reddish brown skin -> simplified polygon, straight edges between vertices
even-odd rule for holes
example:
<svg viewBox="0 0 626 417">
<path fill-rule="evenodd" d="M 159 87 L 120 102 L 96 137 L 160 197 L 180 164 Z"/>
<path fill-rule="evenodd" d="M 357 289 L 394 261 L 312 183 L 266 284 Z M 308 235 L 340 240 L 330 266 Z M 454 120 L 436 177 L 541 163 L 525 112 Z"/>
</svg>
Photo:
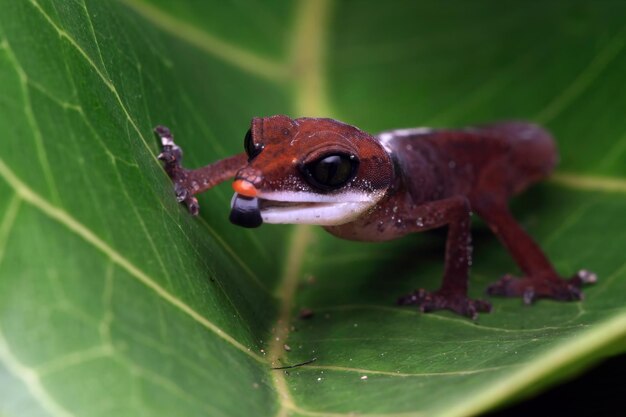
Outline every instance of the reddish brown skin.
<svg viewBox="0 0 626 417">
<path fill-rule="evenodd" d="M 285 179 L 291 176 L 299 176 L 298 164 L 314 159 L 322 154 L 329 148 L 359 155 L 361 173 L 341 191 L 352 188 L 369 192 L 387 188 L 392 178 L 393 170 L 390 159 L 380 144 L 371 141 L 372 136 L 352 126 L 329 119 L 309 118 L 291 119 L 286 116 L 275 116 L 267 118 L 254 118 L 251 127 L 255 143 L 263 146 L 263 150 L 259 155 L 236 172 L 233 178 L 246 180 L 262 191 L 282 190 L 316 191 L 305 182 L 300 183 L 297 188 L 294 183 L 286 183 Z"/>
<path fill-rule="evenodd" d="M 229 178 L 242 179 L 252 184 L 261 192 L 290 189 L 310 191 L 306 182 L 286 182 L 284 178 L 296 178 L 302 175 L 297 167 L 331 149 L 357 155 L 360 163 L 357 175 L 341 190 L 326 192 L 330 195 L 352 190 L 385 195 L 369 210 L 350 222 L 336 226 L 324 226 L 332 235 L 351 240 L 376 241 L 395 239 L 407 234 L 447 226 L 448 232 L 445 254 L 445 268 L 441 287 L 433 292 L 420 290 L 399 299 L 399 304 L 415 304 L 423 311 L 446 309 L 474 318 L 481 312 L 489 312 L 492 306 L 486 301 L 468 299 L 467 294 L 468 277 L 471 260 L 470 218 L 472 211 L 482 217 L 509 252 L 524 274 L 520 279 L 507 274 L 488 288 L 488 294 L 521 297 L 529 304 L 539 297 L 565 301 L 581 300 L 581 285 L 595 281 L 595 275 L 584 270 L 567 280 L 560 277 L 540 248 L 515 220 L 508 209 L 508 202 L 511 197 L 549 174 L 557 162 L 557 154 L 553 139 L 547 132 L 538 126 L 523 122 L 507 122 L 458 130 L 408 131 L 386 132 L 375 137 L 356 128 L 331 119 L 291 119 L 286 116 L 253 119 L 251 129 L 254 142 L 262 151 L 249 162 L 245 154 L 236 155 L 196 170 L 186 170 L 180 165 L 181 153 L 177 146 L 164 146 L 160 158 L 165 161 L 165 169 L 173 180 L 179 201 L 184 201 L 194 215 L 198 210 L 197 201 L 193 195 L 204 191 Z M 172 138 L 167 128 L 160 127 L 155 130 L 160 138 Z"/>
</svg>

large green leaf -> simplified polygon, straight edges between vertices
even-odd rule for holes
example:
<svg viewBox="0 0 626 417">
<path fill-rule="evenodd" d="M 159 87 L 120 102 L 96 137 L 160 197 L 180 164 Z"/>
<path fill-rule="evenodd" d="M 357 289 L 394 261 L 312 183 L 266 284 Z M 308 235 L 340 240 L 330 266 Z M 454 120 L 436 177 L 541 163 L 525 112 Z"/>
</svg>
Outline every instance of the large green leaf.
<svg viewBox="0 0 626 417">
<path fill-rule="evenodd" d="M 470 415 L 527 394 L 573 373 L 626 345 L 626 227 L 626 140 L 624 74 L 626 70 L 625 4 L 617 2 L 394 1 L 384 7 L 380 1 L 180 1 L 0 0 L 0 413 L 4 416 L 217 415 Z M 186 151 L 186 163 L 194 167 L 239 151 L 251 116 L 278 114 L 336 117 L 370 131 L 419 125 L 456 126 L 504 118 L 526 118 L 546 124 L 559 140 L 563 163 L 554 179 L 515 200 L 514 211 L 565 275 L 585 267 L 598 272 L 600 280 L 580 303 L 541 302 L 529 309 L 518 300 L 494 299 L 494 311 L 474 322 L 446 313 L 425 314 L 394 306 L 394 298 L 417 287 L 436 288 L 442 270 L 443 236 L 435 232 L 383 244 L 363 244 L 337 240 L 315 228 L 268 226 L 250 232 L 226 222 L 230 192 L 226 184 L 201 197 L 202 218 L 194 220 L 173 200 L 171 185 L 155 157 L 158 151 L 150 129 L 159 122 L 171 126 Z M 515 266 L 493 236 L 477 225 L 471 293 L 479 297 L 487 284 Z M 269 368 L 314 359 L 314 363 L 284 372 Z M 314 318 L 298 321 L 298 308 L 313 308 Z"/>
</svg>

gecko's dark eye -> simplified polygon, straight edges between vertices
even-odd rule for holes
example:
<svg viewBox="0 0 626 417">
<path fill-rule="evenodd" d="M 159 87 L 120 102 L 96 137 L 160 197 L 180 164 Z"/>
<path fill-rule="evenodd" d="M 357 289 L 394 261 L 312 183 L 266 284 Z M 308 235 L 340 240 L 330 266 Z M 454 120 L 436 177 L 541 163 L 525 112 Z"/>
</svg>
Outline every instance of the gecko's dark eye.
<svg viewBox="0 0 626 417">
<path fill-rule="evenodd" d="M 244 149 L 248 156 L 248 161 L 250 161 L 256 157 L 263 149 L 263 145 L 259 144 L 255 144 L 252 139 L 251 129 L 249 129 L 246 134 L 244 140 Z"/>
<path fill-rule="evenodd" d="M 303 165 L 302 169 L 308 182 L 315 187 L 324 190 L 331 190 L 340 188 L 353 178 L 358 166 L 359 161 L 354 155 L 340 154 L 330 154 Z"/>
</svg>

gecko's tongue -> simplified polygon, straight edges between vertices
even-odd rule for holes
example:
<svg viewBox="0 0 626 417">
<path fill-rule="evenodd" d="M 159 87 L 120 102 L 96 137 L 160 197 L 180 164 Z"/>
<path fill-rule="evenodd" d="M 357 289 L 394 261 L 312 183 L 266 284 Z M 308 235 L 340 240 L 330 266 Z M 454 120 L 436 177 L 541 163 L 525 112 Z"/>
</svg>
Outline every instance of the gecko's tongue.
<svg viewBox="0 0 626 417">
<path fill-rule="evenodd" d="M 252 228 L 259 227 L 263 222 L 260 211 L 258 198 L 253 198 L 242 196 L 236 193 L 233 197 L 231 204 L 231 211 L 229 219 L 232 223 L 243 227 Z"/>
</svg>

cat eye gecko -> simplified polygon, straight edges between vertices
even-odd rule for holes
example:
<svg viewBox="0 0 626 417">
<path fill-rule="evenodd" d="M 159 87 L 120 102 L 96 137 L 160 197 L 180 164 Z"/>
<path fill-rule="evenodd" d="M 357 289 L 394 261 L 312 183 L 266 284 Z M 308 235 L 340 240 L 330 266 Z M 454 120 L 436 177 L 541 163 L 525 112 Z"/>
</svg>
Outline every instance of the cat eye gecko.
<svg viewBox="0 0 626 417">
<path fill-rule="evenodd" d="M 468 299 L 467 292 L 471 255 L 470 219 L 473 211 L 482 218 L 509 252 L 523 273 L 520 278 L 507 274 L 487 288 L 487 294 L 521 298 L 527 305 L 539 298 L 572 301 L 582 299 L 581 285 L 596 282 L 596 274 L 583 269 L 568 279 L 561 278 L 540 248 L 515 220 L 507 207 L 509 198 L 550 174 L 557 161 L 557 153 L 552 136 L 539 126 L 523 122 L 506 122 L 454 130 L 419 128 L 386 131 L 373 136 L 357 128 L 332 119 L 316 118 L 291 118 L 280 115 L 253 119 L 244 140 L 245 152 L 218 161 L 199 169 L 187 170 L 181 165 L 182 151 L 175 143 L 169 130 L 161 125 L 154 129 L 163 147 L 159 157 L 173 182 L 177 200 L 185 203 L 192 215 L 198 214 L 199 206 L 194 195 L 203 192 L 228 179 L 234 178 L 230 221 L 244 227 L 256 227 L 264 223 L 319 224 L 336 237 L 362 241 L 383 241 L 422 231 L 447 226 L 444 273 L 440 288 L 432 293 L 421 289 L 398 299 L 400 305 L 417 305 L 422 312 L 445 309 L 474 318 L 481 312 L 489 312 L 492 306 L 487 301 Z"/>
</svg>

